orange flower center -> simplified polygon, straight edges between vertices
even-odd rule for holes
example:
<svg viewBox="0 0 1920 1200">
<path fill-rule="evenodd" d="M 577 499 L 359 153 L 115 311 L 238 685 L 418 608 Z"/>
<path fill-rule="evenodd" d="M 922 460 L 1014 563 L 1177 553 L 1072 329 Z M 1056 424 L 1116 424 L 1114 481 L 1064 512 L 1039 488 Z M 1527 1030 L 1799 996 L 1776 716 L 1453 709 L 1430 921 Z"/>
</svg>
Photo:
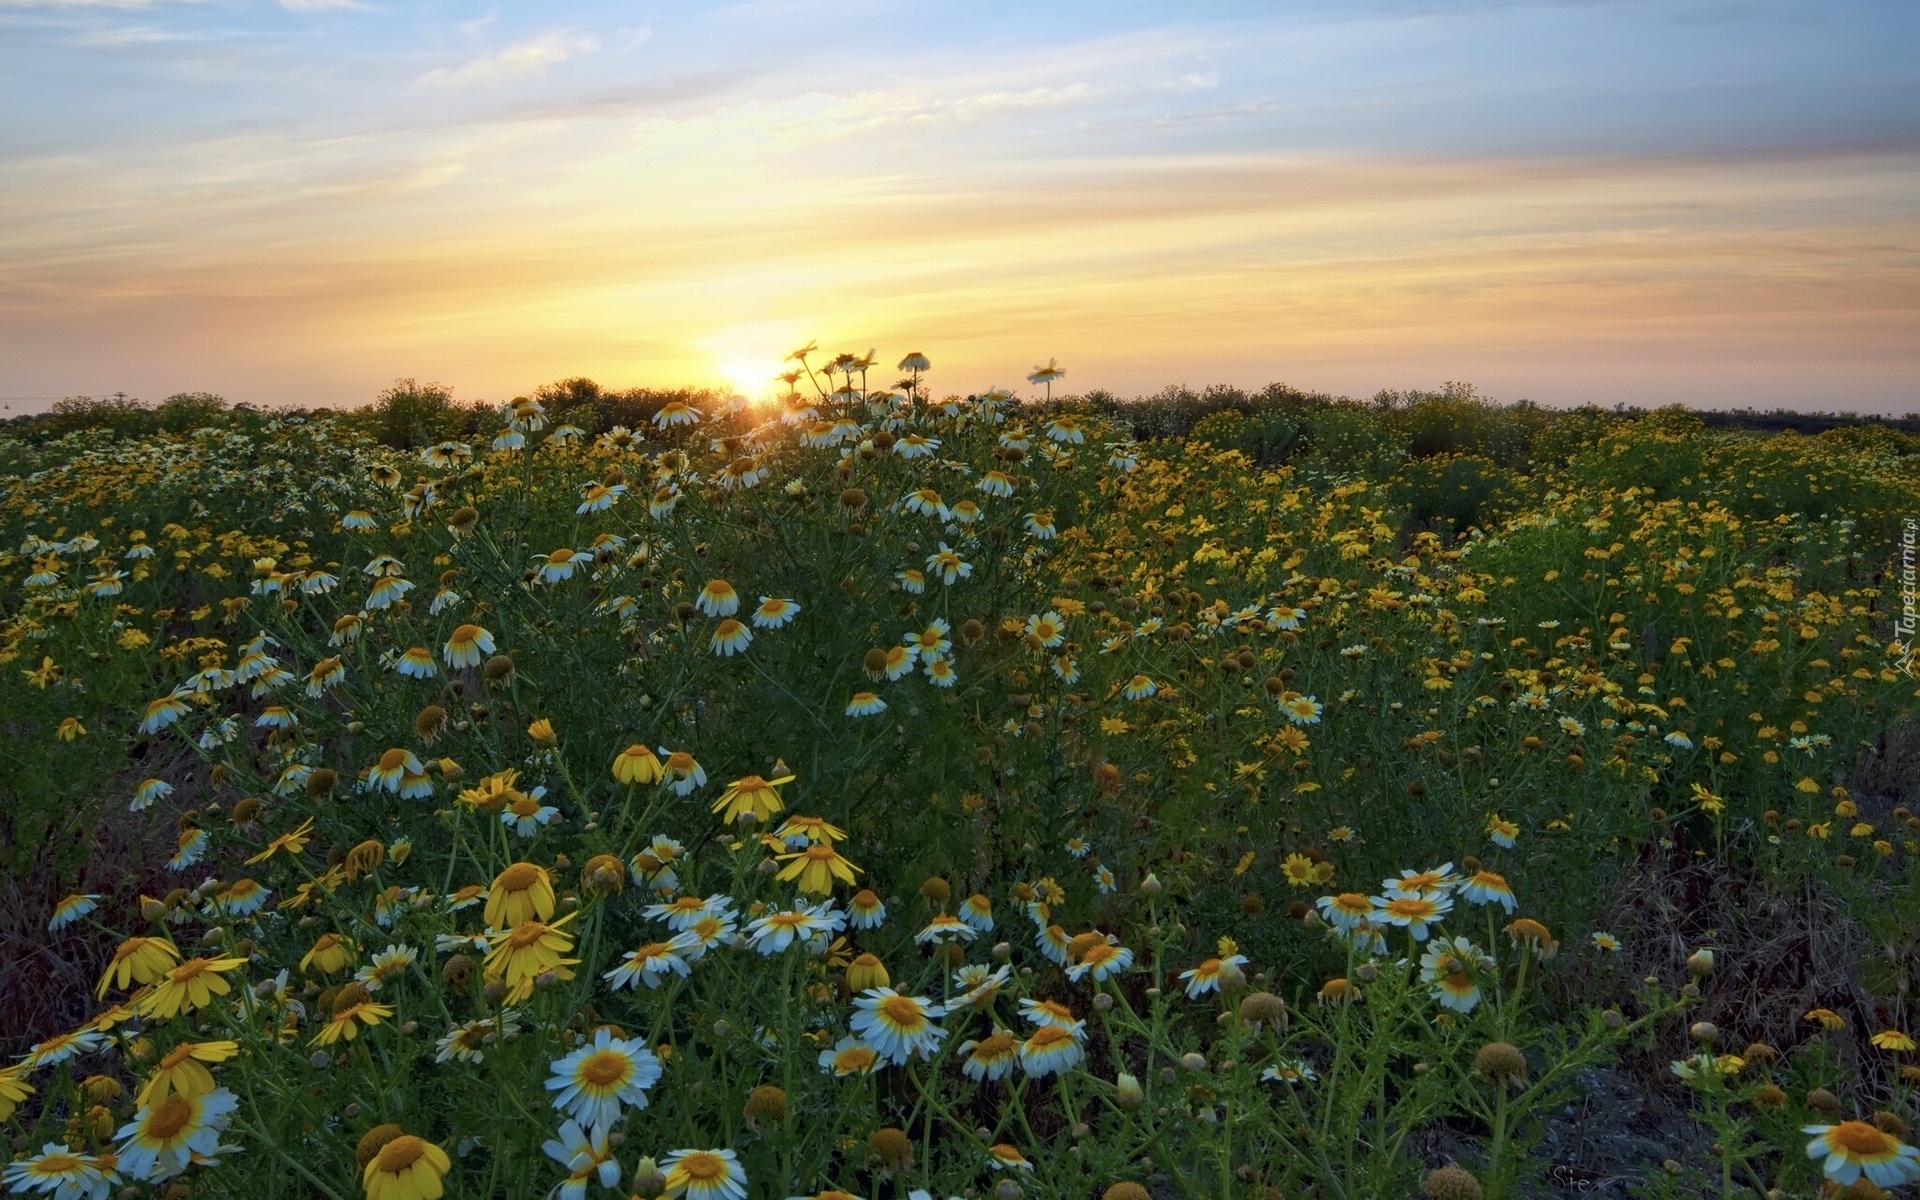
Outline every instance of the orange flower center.
<svg viewBox="0 0 1920 1200">
<path fill-rule="evenodd" d="M 809 862 L 830 862 L 837 857 L 837 853 L 831 846 L 823 845 L 811 845 L 804 851 L 804 855 Z"/>
<path fill-rule="evenodd" d="M 146 1134 L 148 1140 L 163 1143 L 169 1142 L 191 1123 L 194 1107 L 187 1101 L 176 1094 L 171 1096 L 154 1110 L 147 1123 Z"/>
<path fill-rule="evenodd" d="M 539 942 L 548 932 L 548 927 L 536 921 L 527 921 L 517 926 L 510 932 L 507 943 L 510 948 L 518 950 L 532 946 Z"/>
<path fill-rule="evenodd" d="M 690 1181 L 704 1183 L 710 1183 L 724 1177 L 726 1173 L 726 1162 L 713 1153 L 701 1152 L 682 1158 L 677 1165 Z"/>
<path fill-rule="evenodd" d="M 471 624 L 462 624 L 454 630 L 449 640 L 451 644 L 457 647 L 472 645 L 477 642 L 480 632 L 479 627 Z"/>
<path fill-rule="evenodd" d="M 400 770 L 405 766 L 407 759 L 407 753 L 404 749 L 394 748 L 384 752 L 379 762 L 379 769 L 384 772 L 391 772 Z"/>
<path fill-rule="evenodd" d="M 1858 1121 L 1846 1121 L 1831 1128 L 1825 1136 L 1829 1145 L 1855 1155 L 1871 1157 L 1888 1155 L 1897 1143 L 1888 1135 L 1869 1123 Z"/>
<path fill-rule="evenodd" d="M 1072 1035 L 1066 1030 L 1051 1025 L 1039 1027 L 1029 1039 L 1029 1046 L 1035 1049 L 1048 1049 L 1070 1039 Z"/>
<path fill-rule="evenodd" d="M 899 996 L 888 998 L 881 1006 L 881 1010 L 894 1025 L 904 1027 L 915 1027 L 922 1023 L 923 1017 L 919 1006 L 910 998 Z"/>
<path fill-rule="evenodd" d="M 196 1047 L 193 1043 L 183 1043 L 169 1051 L 160 1061 L 159 1069 L 163 1071 L 177 1067 L 191 1058 Z"/>
<path fill-rule="evenodd" d="M 588 1083 L 597 1088 L 606 1088 L 625 1079 L 630 1072 L 632 1064 L 625 1056 L 611 1050 L 597 1051 L 582 1062 L 580 1070 L 581 1077 Z"/>
<path fill-rule="evenodd" d="M 425 1154 L 426 1144 L 422 1139 L 411 1135 L 403 1135 L 386 1144 L 381 1150 L 377 1158 L 378 1170 L 384 1173 L 398 1174 L 407 1170 Z"/>
<path fill-rule="evenodd" d="M 538 867 L 529 863 L 515 863 L 502 871 L 496 880 L 496 885 L 507 891 L 523 891 L 532 887 L 538 882 L 541 873 Z"/>
</svg>

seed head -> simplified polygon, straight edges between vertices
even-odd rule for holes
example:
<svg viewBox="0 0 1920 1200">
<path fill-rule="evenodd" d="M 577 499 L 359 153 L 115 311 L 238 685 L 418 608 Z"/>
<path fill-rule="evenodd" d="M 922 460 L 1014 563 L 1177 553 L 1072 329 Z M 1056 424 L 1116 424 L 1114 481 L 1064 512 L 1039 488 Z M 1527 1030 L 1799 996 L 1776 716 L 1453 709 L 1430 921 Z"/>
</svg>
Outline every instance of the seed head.
<svg viewBox="0 0 1920 1200">
<path fill-rule="evenodd" d="M 1482 1046 L 1475 1056 L 1475 1070 L 1482 1078 L 1495 1083 L 1519 1082 L 1525 1078 L 1527 1071 L 1527 1064 L 1523 1053 L 1510 1043 L 1495 1041 Z"/>
<path fill-rule="evenodd" d="M 1483 1193 L 1481 1185 L 1475 1176 L 1463 1168 L 1449 1163 L 1430 1171 L 1422 1181 L 1421 1192 L 1429 1200 L 1482 1200 Z"/>
</svg>

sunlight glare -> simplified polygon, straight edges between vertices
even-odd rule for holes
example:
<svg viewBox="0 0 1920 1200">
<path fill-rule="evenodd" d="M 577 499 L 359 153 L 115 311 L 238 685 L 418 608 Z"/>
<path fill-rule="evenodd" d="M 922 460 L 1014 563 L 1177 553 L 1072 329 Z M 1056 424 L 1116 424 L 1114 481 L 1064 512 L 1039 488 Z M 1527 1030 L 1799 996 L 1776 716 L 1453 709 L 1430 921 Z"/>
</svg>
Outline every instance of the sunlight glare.
<svg viewBox="0 0 1920 1200">
<path fill-rule="evenodd" d="M 736 393 L 755 403 L 767 402 L 776 394 L 784 357 L 795 342 L 798 330 L 785 322 L 757 322 L 727 328 L 705 339 L 703 346 L 711 358 L 714 371 Z"/>
</svg>

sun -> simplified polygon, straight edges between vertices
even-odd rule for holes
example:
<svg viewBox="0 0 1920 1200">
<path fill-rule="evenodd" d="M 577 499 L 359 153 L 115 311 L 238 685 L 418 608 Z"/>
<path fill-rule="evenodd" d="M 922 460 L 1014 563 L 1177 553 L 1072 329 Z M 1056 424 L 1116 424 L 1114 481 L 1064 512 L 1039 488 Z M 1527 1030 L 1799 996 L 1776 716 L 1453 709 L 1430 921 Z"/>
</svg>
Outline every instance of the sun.
<svg viewBox="0 0 1920 1200">
<path fill-rule="evenodd" d="M 729 327 L 705 339 L 704 344 L 713 372 L 735 393 L 757 402 L 771 399 L 777 392 L 784 357 L 794 343 L 795 332 L 787 324 L 776 322 L 757 322 Z"/>
<path fill-rule="evenodd" d="M 756 401 L 766 398 L 776 380 L 774 370 L 766 362 L 756 362 L 743 358 L 728 358 L 719 362 L 717 368 L 719 375 L 733 392 Z"/>
</svg>

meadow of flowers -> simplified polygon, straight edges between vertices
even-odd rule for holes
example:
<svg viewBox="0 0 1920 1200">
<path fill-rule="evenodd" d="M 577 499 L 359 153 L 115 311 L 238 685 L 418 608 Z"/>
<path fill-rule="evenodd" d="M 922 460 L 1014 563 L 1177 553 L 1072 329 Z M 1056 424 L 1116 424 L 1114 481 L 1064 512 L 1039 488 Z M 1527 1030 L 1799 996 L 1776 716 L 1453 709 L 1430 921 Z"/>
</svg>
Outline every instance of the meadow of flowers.
<svg viewBox="0 0 1920 1200">
<path fill-rule="evenodd" d="M 12 1194 L 78 1197 L 1064 1197 L 1508 1197 L 1554 1194 L 1873 1196 L 1916 1182 L 1914 1001 L 1920 962 L 1913 698 L 1894 638 L 1900 518 L 1920 511 L 1920 448 L 1884 429 L 1776 437 L 1706 430 L 1683 412 L 1525 417 L 1453 398 L 1452 416 L 1319 403 L 1214 413 L 1183 437 L 1138 440 L 1108 404 L 990 394 L 933 400 L 917 354 L 893 389 L 867 384 L 872 361 L 801 352 L 778 404 L 670 399 L 627 426 L 538 398 L 503 405 L 481 437 L 376 440 L 363 414 L 266 416 L 116 437 L 90 430 L 0 444 L 1 850 L 6 856 L 0 1094 Z M 1572 1108 L 1602 1073 L 1634 1080 L 1660 1112 L 1644 1161 L 1570 1168 L 1565 1133 L 1628 1118 Z M 1485 444 L 1428 445 L 1486 420 Z"/>
</svg>

